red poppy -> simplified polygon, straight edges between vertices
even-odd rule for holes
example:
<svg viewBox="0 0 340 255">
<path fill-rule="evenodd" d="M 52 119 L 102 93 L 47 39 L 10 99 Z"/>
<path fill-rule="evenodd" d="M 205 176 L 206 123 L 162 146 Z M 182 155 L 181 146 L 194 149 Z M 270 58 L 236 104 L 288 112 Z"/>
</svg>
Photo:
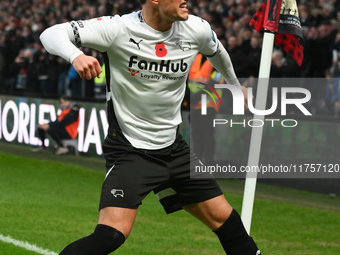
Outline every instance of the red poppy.
<svg viewBox="0 0 340 255">
<path fill-rule="evenodd" d="M 164 44 L 163 43 L 159 43 L 155 45 L 156 55 L 159 57 L 165 57 L 167 54 L 167 49 L 166 49 Z"/>
</svg>

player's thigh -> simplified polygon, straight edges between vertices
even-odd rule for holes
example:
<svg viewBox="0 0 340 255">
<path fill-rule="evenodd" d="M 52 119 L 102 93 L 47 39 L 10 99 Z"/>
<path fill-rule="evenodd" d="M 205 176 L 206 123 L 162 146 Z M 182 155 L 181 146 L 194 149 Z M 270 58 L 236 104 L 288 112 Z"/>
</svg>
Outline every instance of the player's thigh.
<svg viewBox="0 0 340 255">
<path fill-rule="evenodd" d="M 232 212 L 232 208 L 223 195 L 221 195 L 202 202 L 186 205 L 182 207 L 194 216 L 201 221 L 211 229 L 215 230 L 222 226 Z"/>
<path fill-rule="evenodd" d="M 131 232 L 135 219 L 137 213 L 137 209 L 124 208 L 116 207 L 106 207 L 102 209 L 101 209 L 99 213 L 99 217 L 98 224 L 101 224 L 110 226 L 118 230 L 124 234 L 125 238 L 127 238 Z"/>
</svg>

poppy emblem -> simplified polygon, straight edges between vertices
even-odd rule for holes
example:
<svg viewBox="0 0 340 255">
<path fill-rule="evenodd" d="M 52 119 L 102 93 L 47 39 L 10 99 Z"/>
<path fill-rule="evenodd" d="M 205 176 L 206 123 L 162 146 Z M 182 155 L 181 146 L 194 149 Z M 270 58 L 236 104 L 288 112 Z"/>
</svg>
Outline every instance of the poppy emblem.
<svg viewBox="0 0 340 255">
<path fill-rule="evenodd" d="M 155 47 L 156 55 L 159 57 L 165 57 L 167 54 L 167 49 L 166 49 L 164 44 L 162 43 L 158 43 L 158 45 L 157 43 Z"/>
</svg>

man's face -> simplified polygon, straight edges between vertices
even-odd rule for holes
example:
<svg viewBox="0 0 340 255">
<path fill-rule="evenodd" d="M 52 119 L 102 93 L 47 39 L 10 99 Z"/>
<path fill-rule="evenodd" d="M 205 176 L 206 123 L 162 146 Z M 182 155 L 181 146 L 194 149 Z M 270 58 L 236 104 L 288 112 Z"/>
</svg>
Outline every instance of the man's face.
<svg viewBox="0 0 340 255">
<path fill-rule="evenodd" d="M 188 9 L 187 4 L 188 0 L 159 0 L 159 9 L 162 14 L 163 14 L 165 18 L 172 22 L 176 21 L 187 20 L 188 18 Z"/>
<path fill-rule="evenodd" d="M 70 103 L 71 102 L 63 99 L 60 99 L 60 102 L 59 100 L 61 108 L 64 109 L 66 109 L 69 105 Z"/>
</svg>

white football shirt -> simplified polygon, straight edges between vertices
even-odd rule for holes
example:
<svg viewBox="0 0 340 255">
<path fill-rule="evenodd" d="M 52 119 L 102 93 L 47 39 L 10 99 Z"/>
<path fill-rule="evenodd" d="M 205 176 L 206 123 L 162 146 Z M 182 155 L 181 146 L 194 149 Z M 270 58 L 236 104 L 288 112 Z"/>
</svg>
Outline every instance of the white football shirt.
<svg viewBox="0 0 340 255">
<path fill-rule="evenodd" d="M 187 76 L 194 59 L 198 52 L 208 56 L 214 55 L 217 51 L 219 45 L 215 35 L 210 26 L 205 20 L 192 15 L 185 21 L 174 22 L 171 29 L 164 32 L 156 31 L 144 22 L 141 11 L 121 16 L 102 17 L 84 21 L 73 21 L 69 23 L 68 33 L 73 33 L 72 41 L 75 45 L 92 48 L 107 53 L 110 70 L 110 90 L 109 98 L 113 101 L 114 111 L 122 132 L 134 147 L 146 149 L 160 149 L 171 145 L 175 140 L 177 126 L 182 122 L 180 111 L 183 98 L 185 93 Z"/>
</svg>

